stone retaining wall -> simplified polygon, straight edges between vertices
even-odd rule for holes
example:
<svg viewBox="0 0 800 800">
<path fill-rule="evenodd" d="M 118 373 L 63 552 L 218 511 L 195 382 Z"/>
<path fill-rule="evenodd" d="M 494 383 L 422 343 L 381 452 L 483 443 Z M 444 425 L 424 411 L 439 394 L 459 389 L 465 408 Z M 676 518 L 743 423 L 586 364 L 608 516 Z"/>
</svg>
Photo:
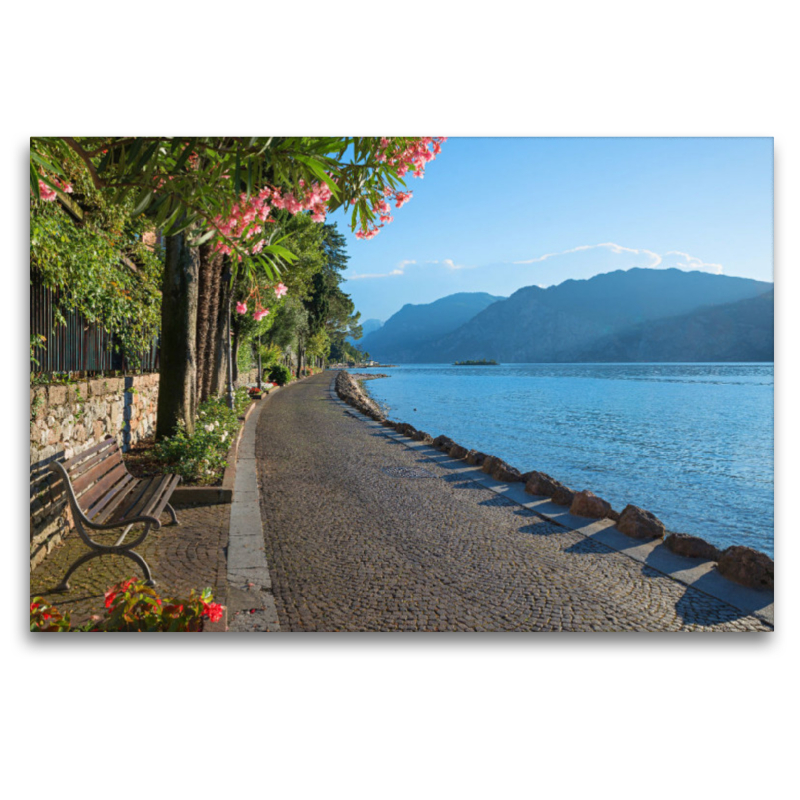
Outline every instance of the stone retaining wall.
<svg viewBox="0 0 800 800">
<path fill-rule="evenodd" d="M 56 459 L 67 459 L 87 449 L 109 435 L 116 437 L 124 450 L 155 431 L 159 375 L 152 374 L 123 378 L 98 378 L 66 386 L 58 385 L 31 388 L 30 433 L 30 564 L 32 570 L 60 542 L 72 525 L 64 495 L 56 497 L 51 491 L 49 464 Z"/>
</svg>

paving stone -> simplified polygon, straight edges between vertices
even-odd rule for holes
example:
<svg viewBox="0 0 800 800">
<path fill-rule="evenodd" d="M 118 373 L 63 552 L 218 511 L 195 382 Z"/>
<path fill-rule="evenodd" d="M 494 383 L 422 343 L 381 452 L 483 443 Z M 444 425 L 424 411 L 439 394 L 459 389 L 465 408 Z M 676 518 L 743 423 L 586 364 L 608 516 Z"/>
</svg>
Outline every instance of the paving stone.
<svg viewBox="0 0 800 800">
<path fill-rule="evenodd" d="M 162 596 L 186 596 L 190 590 L 211 587 L 218 602 L 226 603 L 227 579 L 224 552 L 227 542 L 229 505 L 184 507 L 178 510 L 179 526 L 168 525 L 169 515 L 162 516 L 163 527 L 158 531 L 151 531 L 144 543 L 136 548 L 150 566 L 156 585 L 156 591 Z M 64 611 L 69 610 L 74 623 L 86 622 L 94 614 L 104 615 L 104 593 L 111 585 L 131 577 L 141 577 L 141 570 L 129 559 L 116 555 L 106 555 L 92 560 L 77 570 L 70 579 L 71 589 L 67 592 L 54 592 L 54 587 L 58 585 L 71 564 L 89 550 L 74 531 L 30 575 L 30 596 L 40 595 Z M 137 532 L 135 527 L 128 535 L 129 539 Z"/>
<path fill-rule="evenodd" d="M 765 623 L 578 533 L 564 529 L 467 478 L 460 478 L 439 463 L 451 460 L 419 444 L 391 445 L 392 431 L 353 413 L 329 394 L 330 374 L 304 380 L 289 393 L 271 398 L 269 413 L 261 414 L 256 442 L 266 551 L 281 630 L 470 630 L 507 631 L 772 630 Z M 420 469 L 434 476 L 420 480 Z"/>
</svg>

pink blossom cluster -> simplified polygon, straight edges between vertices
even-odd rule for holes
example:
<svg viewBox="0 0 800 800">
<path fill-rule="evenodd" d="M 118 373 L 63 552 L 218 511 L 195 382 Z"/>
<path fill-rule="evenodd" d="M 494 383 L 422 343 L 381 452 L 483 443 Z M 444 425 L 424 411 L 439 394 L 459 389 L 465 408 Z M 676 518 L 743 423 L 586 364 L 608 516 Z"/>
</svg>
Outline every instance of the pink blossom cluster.
<svg viewBox="0 0 800 800">
<path fill-rule="evenodd" d="M 58 193 L 43 181 L 39 179 L 40 198 L 46 202 L 51 202 L 55 200 Z M 51 181 L 59 187 L 64 193 L 73 193 L 73 189 L 70 183 L 62 182 L 56 178 L 52 178 Z"/>
<path fill-rule="evenodd" d="M 256 309 L 253 314 L 253 319 L 258 322 L 270 313 L 269 308 L 262 307 L 258 295 L 258 291 L 254 290 L 247 299 L 250 299 L 255 293 L 256 297 Z M 288 293 L 288 288 L 282 282 L 273 287 L 277 299 L 279 299 Z M 236 307 L 236 312 L 240 314 L 244 314 L 248 312 L 247 300 L 243 302 L 237 302 Z"/>
<path fill-rule="evenodd" d="M 283 192 L 278 188 L 266 187 L 249 198 L 243 193 L 226 218 L 219 214 L 212 222 L 220 233 L 228 238 L 246 241 L 263 232 L 263 223 L 274 222 L 270 217 L 271 209 L 284 209 L 293 215 L 310 210 L 312 220 L 316 222 L 324 222 L 326 218 L 327 204 L 332 194 L 331 189 L 323 182 L 316 182 L 306 189 L 305 181 L 299 180 L 301 192 L 299 198 L 290 192 Z M 225 241 L 218 241 L 215 246 L 216 250 L 224 254 L 231 254 L 232 248 Z M 260 239 L 250 249 L 252 254 L 260 253 L 264 246 L 264 240 Z"/>
<path fill-rule="evenodd" d="M 446 137 L 423 137 L 413 140 L 402 148 L 394 147 L 391 139 L 385 137 L 380 140 L 380 149 L 377 158 L 379 162 L 396 166 L 398 176 L 403 177 L 411 170 L 414 177 L 423 178 L 425 166 L 441 152 L 441 145 L 446 141 Z M 384 188 L 384 199 L 375 203 L 372 208 L 373 213 L 378 215 L 379 223 L 369 224 L 366 230 L 360 230 L 355 233 L 356 237 L 363 240 L 369 240 L 375 237 L 383 226 L 393 221 L 390 211 L 389 201 L 393 199 L 396 208 L 400 208 L 411 199 L 413 193 L 394 190 L 388 186 Z M 354 205 L 356 200 L 351 201 Z"/>
<path fill-rule="evenodd" d="M 377 158 L 380 162 L 384 162 L 397 167 L 398 176 L 402 177 L 411 169 L 415 177 L 423 178 L 425 166 L 441 152 L 441 145 L 446 141 L 446 137 L 422 137 L 413 140 L 401 149 L 397 147 L 392 148 L 392 140 L 384 137 L 380 142 L 381 149 Z"/>
</svg>

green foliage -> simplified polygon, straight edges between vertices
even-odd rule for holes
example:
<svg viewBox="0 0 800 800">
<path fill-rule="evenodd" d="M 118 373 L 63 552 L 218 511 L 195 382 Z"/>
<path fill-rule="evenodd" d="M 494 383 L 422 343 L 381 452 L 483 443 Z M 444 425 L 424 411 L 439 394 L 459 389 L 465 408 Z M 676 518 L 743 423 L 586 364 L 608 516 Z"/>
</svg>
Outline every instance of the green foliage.
<svg viewBox="0 0 800 800">
<path fill-rule="evenodd" d="M 252 349 L 249 342 L 240 346 L 237 355 L 237 366 L 240 374 L 248 372 L 257 366 L 254 361 Z"/>
<path fill-rule="evenodd" d="M 36 632 L 197 632 L 202 630 L 205 618 L 215 623 L 223 617 L 223 606 L 213 602 L 212 590 L 207 588 L 198 593 L 192 589 L 188 598 L 162 598 L 141 579 L 132 578 L 112 586 L 105 594 L 105 619 L 97 616 L 84 626 L 72 628 L 69 611 L 62 615 L 56 607 L 47 603 L 40 597 L 34 597 L 30 607 L 30 630 Z"/>
<path fill-rule="evenodd" d="M 56 202 L 30 201 L 30 251 L 31 269 L 36 271 L 45 286 L 57 292 L 58 298 L 54 306 L 55 324 L 64 324 L 66 311 L 74 310 L 83 315 L 89 323 L 97 323 L 120 339 L 127 359 L 135 364 L 140 353 L 151 345 L 160 324 L 160 286 L 163 264 L 161 253 L 152 250 L 141 241 L 147 229 L 146 219 L 134 215 L 130 201 L 117 205 L 110 203 L 108 197 L 94 188 L 86 172 L 76 164 L 74 155 L 61 164 L 74 189 L 73 201 L 81 210 L 82 221 L 77 222 Z"/>
<path fill-rule="evenodd" d="M 275 383 L 279 386 L 282 386 L 291 381 L 292 376 L 289 368 L 282 364 L 276 364 L 269 370 L 269 381 Z"/>
<path fill-rule="evenodd" d="M 96 189 L 104 189 L 113 204 L 129 203 L 134 214 L 147 213 L 153 224 L 170 236 L 191 228 L 198 230 L 192 244 L 199 244 L 215 235 L 213 220 L 220 215 L 226 218 L 242 192 L 249 196 L 268 185 L 296 190 L 302 185 L 323 181 L 333 190 L 329 212 L 352 202 L 351 227 L 365 230 L 376 218 L 375 204 L 383 199 L 383 187 L 395 189 L 406 186 L 395 165 L 379 160 L 380 137 L 35 137 L 31 139 L 31 189 L 34 199 L 39 197 L 38 176 L 53 187 L 52 178 L 63 171 L 65 163 L 79 159 Z M 253 255 L 234 240 L 224 240 L 242 260 L 232 259 L 234 269 L 253 276 L 261 268 L 271 280 L 279 275 L 284 264 L 293 260 L 292 254 L 268 233 L 262 253 Z M 400 149 L 412 140 L 402 136 L 393 140 Z"/>
<path fill-rule="evenodd" d="M 165 438 L 155 446 L 155 457 L 165 465 L 165 470 L 182 476 L 184 481 L 199 485 L 207 485 L 218 481 L 227 465 L 226 455 L 238 433 L 241 423 L 238 417 L 243 414 L 250 402 L 246 389 L 242 388 L 235 391 L 234 410 L 228 408 L 223 398 L 210 398 L 199 406 L 194 433 L 188 435 L 185 425 L 179 422 L 178 427 L 173 436 Z"/>
</svg>

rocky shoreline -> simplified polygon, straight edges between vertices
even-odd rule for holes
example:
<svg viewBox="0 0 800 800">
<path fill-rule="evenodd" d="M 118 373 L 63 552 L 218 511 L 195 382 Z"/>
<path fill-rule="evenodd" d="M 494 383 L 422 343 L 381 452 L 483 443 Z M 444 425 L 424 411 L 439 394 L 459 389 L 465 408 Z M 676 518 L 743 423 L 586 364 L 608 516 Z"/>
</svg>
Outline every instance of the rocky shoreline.
<svg viewBox="0 0 800 800">
<path fill-rule="evenodd" d="M 569 507 L 570 514 L 591 519 L 611 518 L 619 531 L 633 539 L 662 540 L 666 548 L 677 555 L 715 562 L 717 571 L 730 580 L 750 588 L 773 591 L 774 587 L 774 562 L 769 556 L 752 548 L 734 545 L 722 551 L 699 537 L 683 533 L 668 532 L 662 522 L 652 513 L 629 503 L 621 512 L 615 511 L 609 503 L 589 490 L 575 491 L 549 475 L 535 470 L 522 472 L 498 457 L 463 447 L 445 435 L 433 436 L 407 423 L 390 421 L 361 387 L 358 380 L 387 376 L 372 375 L 356 376 L 343 370 L 336 376 L 336 391 L 340 398 L 370 418 L 412 439 L 429 445 L 455 459 L 462 459 L 499 481 L 524 483 L 525 491 L 531 495 L 547 497 L 557 504 Z"/>
</svg>

